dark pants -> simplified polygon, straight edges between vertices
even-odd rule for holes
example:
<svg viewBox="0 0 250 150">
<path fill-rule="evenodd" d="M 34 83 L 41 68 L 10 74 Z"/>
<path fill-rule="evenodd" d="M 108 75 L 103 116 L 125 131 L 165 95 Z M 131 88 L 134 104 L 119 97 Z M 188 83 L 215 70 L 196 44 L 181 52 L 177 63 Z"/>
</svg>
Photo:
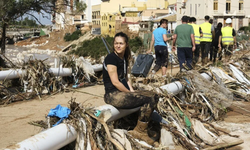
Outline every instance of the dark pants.
<svg viewBox="0 0 250 150">
<path fill-rule="evenodd" d="M 155 45 L 155 50 L 156 60 L 155 64 L 156 64 L 153 70 L 156 72 L 162 67 L 167 67 L 168 65 L 168 51 L 167 46 L 163 46 L 157 45 L 156 47 Z"/>
<path fill-rule="evenodd" d="M 218 52 L 219 50 L 219 48 L 218 47 L 214 47 L 213 51 L 214 49 L 213 56 L 213 62 L 217 61 L 216 60 L 217 55 L 218 54 L 218 59 L 219 60 L 223 59 L 222 58 L 222 51 L 219 52 L 219 55 Z"/>
<path fill-rule="evenodd" d="M 114 92 L 113 92 L 105 94 L 104 99 L 104 101 L 108 104 L 112 105 L 117 108 L 122 109 L 130 109 L 138 107 L 148 103 L 148 104 L 153 105 L 155 105 L 158 101 L 158 95 L 153 92 L 149 91 L 128 92 L 124 92 L 116 91 Z"/>
<path fill-rule="evenodd" d="M 128 92 L 124 92 L 116 91 L 114 92 L 105 94 L 104 99 L 106 103 L 112 105 L 117 108 L 120 109 L 130 109 L 134 108 L 139 107 L 141 106 L 140 113 L 138 120 L 145 122 L 148 122 L 153 111 L 156 108 L 158 100 L 159 100 L 158 95 L 153 92 L 149 91 Z"/>
<path fill-rule="evenodd" d="M 190 64 L 192 64 L 193 56 L 192 48 L 177 47 L 177 54 L 180 67 L 180 71 L 183 67 L 183 64 L 185 64 L 191 69 L 192 69 L 192 65 Z"/>
<path fill-rule="evenodd" d="M 194 52 L 193 53 L 193 63 L 196 64 L 198 62 L 200 54 L 200 45 L 196 45 L 196 48 Z"/>
<path fill-rule="evenodd" d="M 214 55 L 214 48 L 212 44 L 210 44 L 210 60 L 211 62 Z"/>
<path fill-rule="evenodd" d="M 208 54 L 211 48 L 211 42 L 202 42 L 200 43 L 201 49 L 201 56 L 203 60 L 205 57 L 208 57 Z"/>
</svg>

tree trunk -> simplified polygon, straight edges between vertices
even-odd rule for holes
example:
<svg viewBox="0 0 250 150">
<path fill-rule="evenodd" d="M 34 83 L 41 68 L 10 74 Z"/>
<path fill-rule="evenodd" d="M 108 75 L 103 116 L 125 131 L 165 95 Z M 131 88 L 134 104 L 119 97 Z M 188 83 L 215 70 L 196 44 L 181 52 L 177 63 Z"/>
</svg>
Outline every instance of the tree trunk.
<svg viewBox="0 0 250 150">
<path fill-rule="evenodd" d="M 7 24 L 5 23 L 3 23 L 2 30 L 1 46 L 1 54 L 4 55 L 5 55 L 5 51 L 6 39 L 6 32 Z M 4 59 L 1 57 L 0 58 L 0 67 L 1 67 L 5 68 L 6 66 Z"/>
<path fill-rule="evenodd" d="M 1 51 L 2 55 L 5 55 L 5 51 L 6 39 L 6 30 L 7 24 L 5 23 L 3 23 L 2 32 L 2 37 L 1 42 L 2 40 L 1 47 Z"/>
</svg>

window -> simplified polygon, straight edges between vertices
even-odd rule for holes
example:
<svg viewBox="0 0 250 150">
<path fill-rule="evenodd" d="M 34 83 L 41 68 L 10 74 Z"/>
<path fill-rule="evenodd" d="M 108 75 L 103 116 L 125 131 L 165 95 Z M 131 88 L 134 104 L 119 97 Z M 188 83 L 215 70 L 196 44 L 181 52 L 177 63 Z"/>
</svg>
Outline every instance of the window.
<svg viewBox="0 0 250 150">
<path fill-rule="evenodd" d="M 240 0 L 239 3 L 239 10 L 243 10 L 243 0 Z"/>
<path fill-rule="evenodd" d="M 197 4 L 195 4 L 195 15 L 197 15 Z"/>
<path fill-rule="evenodd" d="M 218 10 L 218 1 L 216 1 L 218 0 L 214 1 L 213 10 Z"/>
<path fill-rule="evenodd" d="M 243 26 L 243 18 L 239 18 L 239 26 L 238 24 L 239 28 Z"/>
<path fill-rule="evenodd" d="M 192 4 L 190 4 L 190 15 L 192 15 Z"/>
<path fill-rule="evenodd" d="M 229 13 L 231 9 L 231 1 L 227 0 L 226 3 L 226 13 Z"/>
</svg>

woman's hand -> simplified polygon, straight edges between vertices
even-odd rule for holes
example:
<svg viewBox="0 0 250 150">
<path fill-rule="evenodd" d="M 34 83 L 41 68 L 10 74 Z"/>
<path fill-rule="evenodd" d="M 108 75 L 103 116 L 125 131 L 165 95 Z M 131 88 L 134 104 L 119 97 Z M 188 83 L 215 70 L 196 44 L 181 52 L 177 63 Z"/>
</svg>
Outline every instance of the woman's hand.
<svg viewBox="0 0 250 150">
<path fill-rule="evenodd" d="M 146 54 L 150 54 L 152 52 L 151 49 L 147 51 Z"/>
<path fill-rule="evenodd" d="M 219 42 L 218 47 L 219 48 L 221 48 L 221 44 Z"/>
</svg>

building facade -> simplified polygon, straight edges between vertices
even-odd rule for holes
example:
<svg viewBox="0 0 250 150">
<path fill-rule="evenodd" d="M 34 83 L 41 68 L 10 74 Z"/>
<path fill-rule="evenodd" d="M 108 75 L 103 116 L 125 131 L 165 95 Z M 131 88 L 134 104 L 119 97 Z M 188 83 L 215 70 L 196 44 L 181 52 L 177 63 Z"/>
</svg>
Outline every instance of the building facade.
<svg viewBox="0 0 250 150">
<path fill-rule="evenodd" d="M 101 34 L 101 13 L 100 15 L 101 9 L 101 5 L 99 4 L 97 5 L 93 5 L 92 8 L 92 34 L 99 34 L 97 35 Z"/>
<path fill-rule="evenodd" d="M 88 6 L 87 7 L 84 12 L 77 12 L 76 14 L 74 7 L 73 9 L 74 4 L 74 0 L 68 0 L 68 4 L 67 6 L 63 0 L 57 0 L 56 5 L 57 7 L 58 5 L 58 12 L 54 14 L 52 14 L 52 17 L 53 29 L 64 29 L 66 25 L 70 26 L 74 25 L 79 28 L 90 25 L 92 21 L 92 13 L 91 0 L 79 0 L 79 1 L 84 3 Z"/>
<path fill-rule="evenodd" d="M 181 2 L 182 4 L 180 5 L 183 5 L 178 7 L 183 9 L 181 10 L 183 11 L 179 11 L 179 16 L 177 19 L 179 25 L 182 21 L 180 20 L 183 15 L 194 16 L 197 20 L 197 24 L 200 24 L 204 22 L 204 17 L 205 15 L 209 15 L 214 21 L 214 25 L 218 25 L 216 24 L 220 22 L 225 25 L 225 21 L 228 17 L 232 19 L 232 27 L 236 30 L 243 26 L 248 26 L 249 22 L 250 12 L 250 0 L 188 0 L 185 2 Z M 178 13 L 178 8 L 177 11 Z"/>
<path fill-rule="evenodd" d="M 116 30 L 119 31 L 121 30 L 118 28 L 125 28 L 125 26 L 129 30 L 133 32 L 138 32 L 141 26 L 139 24 L 140 21 L 144 21 L 146 22 L 150 21 L 158 16 L 164 15 L 168 14 L 168 1 L 166 0 L 114 0 L 102 0 L 101 7 L 101 14 L 102 19 L 101 24 L 101 33 L 105 35 L 110 35 L 112 36 L 115 32 Z M 116 18 L 115 21 L 108 19 L 110 18 Z M 126 24 L 124 25 L 120 25 L 116 23 Z"/>
</svg>

